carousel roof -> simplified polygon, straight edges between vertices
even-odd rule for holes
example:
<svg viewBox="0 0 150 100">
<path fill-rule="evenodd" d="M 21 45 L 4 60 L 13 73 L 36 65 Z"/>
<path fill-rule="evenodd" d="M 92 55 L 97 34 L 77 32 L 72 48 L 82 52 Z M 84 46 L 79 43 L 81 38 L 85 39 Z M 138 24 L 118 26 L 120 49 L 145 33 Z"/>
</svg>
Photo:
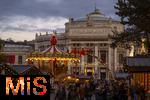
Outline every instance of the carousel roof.
<svg viewBox="0 0 150 100">
<path fill-rule="evenodd" d="M 56 60 L 54 59 L 60 60 L 64 60 L 62 61 L 67 60 L 71 60 L 78 61 L 79 59 L 79 55 L 75 55 L 71 53 L 67 52 L 64 52 L 60 50 L 56 47 L 57 42 L 57 38 L 55 34 L 52 34 L 51 38 L 50 39 L 50 47 L 45 50 L 42 52 L 35 52 L 29 55 L 29 56 L 26 60 L 26 61 L 31 60 Z"/>
<path fill-rule="evenodd" d="M 57 42 L 57 38 L 55 34 L 52 34 L 51 39 L 50 37 L 50 42 L 51 46 L 42 52 L 45 53 L 49 53 L 47 52 L 54 53 L 59 53 L 63 52 L 56 47 Z"/>
<path fill-rule="evenodd" d="M 43 51 L 43 53 L 49 53 L 47 52 L 54 53 L 62 53 L 61 49 L 60 51 L 56 46 L 52 46 Z"/>
</svg>

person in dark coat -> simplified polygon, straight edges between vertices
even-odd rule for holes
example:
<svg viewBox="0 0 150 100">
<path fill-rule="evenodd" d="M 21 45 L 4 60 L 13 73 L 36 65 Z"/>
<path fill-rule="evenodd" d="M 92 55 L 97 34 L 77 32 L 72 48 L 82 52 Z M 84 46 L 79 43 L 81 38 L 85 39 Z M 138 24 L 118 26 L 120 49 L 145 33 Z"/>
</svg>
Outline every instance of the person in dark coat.
<svg viewBox="0 0 150 100">
<path fill-rule="evenodd" d="M 86 84 L 85 89 L 85 96 L 86 100 L 91 100 L 92 94 L 92 92 L 89 84 Z"/>
<path fill-rule="evenodd" d="M 55 100 L 66 100 L 66 92 L 65 87 L 60 87 L 57 92 L 55 98 Z"/>
<path fill-rule="evenodd" d="M 72 87 L 69 91 L 68 95 L 68 99 L 66 100 L 78 100 L 78 97 L 75 89 L 73 88 Z"/>
</svg>

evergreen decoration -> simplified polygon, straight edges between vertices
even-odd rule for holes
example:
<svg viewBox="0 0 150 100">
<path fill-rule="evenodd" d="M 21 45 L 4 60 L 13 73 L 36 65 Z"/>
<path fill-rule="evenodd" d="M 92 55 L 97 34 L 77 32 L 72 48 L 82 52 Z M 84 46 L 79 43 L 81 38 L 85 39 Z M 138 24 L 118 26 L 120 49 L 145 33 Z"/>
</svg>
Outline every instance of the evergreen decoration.
<svg viewBox="0 0 150 100">
<path fill-rule="evenodd" d="M 126 30 L 122 33 L 121 34 L 115 33 L 115 35 L 110 37 L 113 39 L 112 47 L 115 47 L 119 45 L 123 46 L 127 48 L 130 48 L 130 44 L 131 42 L 137 45 L 141 45 L 141 38 L 145 38 L 146 40 L 146 44 L 145 42 L 147 49 L 149 55 L 150 53 L 150 35 L 149 37 L 150 31 L 150 0 L 118 0 L 115 6 L 116 11 L 117 9 L 116 14 L 121 18 L 121 22 L 122 24 L 127 26 Z"/>
</svg>

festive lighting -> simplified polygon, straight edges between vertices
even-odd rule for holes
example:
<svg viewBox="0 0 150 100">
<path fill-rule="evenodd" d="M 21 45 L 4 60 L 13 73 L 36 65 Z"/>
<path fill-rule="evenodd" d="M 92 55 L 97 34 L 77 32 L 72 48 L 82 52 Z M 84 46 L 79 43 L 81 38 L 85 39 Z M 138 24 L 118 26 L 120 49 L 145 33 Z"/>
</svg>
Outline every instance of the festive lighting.
<svg viewBox="0 0 150 100">
<path fill-rule="evenodd" d="M 131 50 L 129 56 L 134 56 L 134 45 L 132 43 L 131 48 Z"/>
<path fill-rule="evenodd" d="M 66 77 L 69 79 L 71 79 L 71 76 Z"/>
<path fill-rule="evenodd" d="M 142 38 L 142 43 L 141 52 L 140 50 L 141 54 L 145 54 L 146 52 L 145 43 L 144 45 L 145 40 L 146 39 Z"/>
<path fill-rule="evenodd" d="M 76 82 L 80 81 L 78 80 L 80 79 L 76 79 Z"/>
<path fill-rule="evenodd" d="M 37 60 L 44 61 L 50 61 L 50 60 L 54 61 L 56 59 L 58 61 L 71 61 L 75 62 L 76 61 L 80 62 L 80 59 L 78 58 L 61 58 L 57 57 L 59 58 L 55 58 L 51 57 L 53 58 L 49 57 L 40 57 L 42 58 L 36 57 L 30 57 L 26 59 L 26 61 L 30 60 L 35 61 L 39 61 Z"/>
</svg>

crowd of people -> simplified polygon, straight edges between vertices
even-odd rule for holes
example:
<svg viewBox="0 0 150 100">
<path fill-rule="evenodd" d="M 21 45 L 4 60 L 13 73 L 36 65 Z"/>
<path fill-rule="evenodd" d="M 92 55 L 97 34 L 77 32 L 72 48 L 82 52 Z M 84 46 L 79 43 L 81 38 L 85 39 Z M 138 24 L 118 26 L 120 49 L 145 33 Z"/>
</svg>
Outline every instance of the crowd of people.
<svg viewBox="0 0 150 100">
<path fill-rule="evenodd" d="M 123 81 L 89 81 L 87 82 L 77 82 L 69 84 L 63 83 L 55 83 L 55 100 L 128 100 L 128 88 L 129 88 L 127 83 Z"/>
</svg>

